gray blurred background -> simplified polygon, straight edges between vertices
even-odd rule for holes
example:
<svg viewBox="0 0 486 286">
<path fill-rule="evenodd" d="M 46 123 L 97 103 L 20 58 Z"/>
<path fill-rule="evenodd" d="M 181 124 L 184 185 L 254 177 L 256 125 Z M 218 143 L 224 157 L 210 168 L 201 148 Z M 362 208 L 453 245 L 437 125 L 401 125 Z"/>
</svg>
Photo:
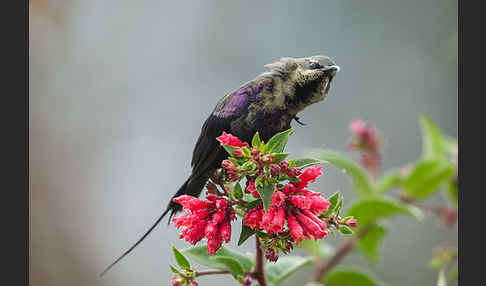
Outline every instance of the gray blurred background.
<svg viewBox="0 0 486 286">
<path fill-rule="evenodd" d="M 334 81 L 328 99 L 303 111 L 301 117 L 307 126 L 297 126 L 287 148 L 295 156 L 303 155 L 304 149 L 322 147 L 344 150 L 349 135 L 348 121 L 355 116 L 373 122 L 386 134 L 387 140 L 384 153 L 384 168 L 403 166 L 420 155 L 421 142 L 417 116 L 425 112 L 449 135 L 457 137 L 457 2 L 452 0 L 302 1 L 246 1 L 76 0 L 31 0 L 30 55 L 30 285 L 167 285 L 171 275 L 167 264 L 172 261 L 170 246 L 186 247 L 174 228 L 162 224 L 134 252 L 102 278 L 97 275 L 140 236 L 160 214 L 170 197 L 189 174 L 191 153 L 203 122 L 219 98 L 264 71 L 263 65 L 284 56 L 300 57 L 321 54 L 329 55 L 343 68 Z M 444 228 L 433 215 L 420 222 L 408 217 L 400 217 L 386 223 L 391 228 L 382 248 L 382 260 L 376 265 L 371 265 L 358 253 L 348 256 L 343 264 L 361 267 L 389 285 L 435 285 L 437 274 L 426 266 L 435 246 L 441 243 L 457 245 L 457 230 Z M 339 189 L 344 191 L 346 206 L 354 200 L 348 177 L 329 165 L 323 177 L 313 188 L 328 195 Z M 229 276 L 201 277 L 199 285 L 234 285 Z M 307 281 L 313 269 L 306 268 L 284 283 L 290 286 Z M 251 252 L 254 243 L 246 243 L 242 250 Z M 329 238 L 330 243 L 340 243 L 339 237 Z M 237 239 L 239 226 L 235 227 L 232 239 Z M 432 200 L 444 200 L 439 195 Z"/>
</svg>

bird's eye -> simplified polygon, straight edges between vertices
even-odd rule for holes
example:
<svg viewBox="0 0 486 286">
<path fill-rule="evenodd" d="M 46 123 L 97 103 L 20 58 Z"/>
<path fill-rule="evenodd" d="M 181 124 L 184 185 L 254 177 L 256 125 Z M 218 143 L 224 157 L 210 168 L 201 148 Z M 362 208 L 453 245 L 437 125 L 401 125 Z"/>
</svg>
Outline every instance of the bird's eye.
<svg viewBox="0 0 486 286">
<path fill-rule="evenodd" d="M 309 64 L 309 68 L 312 69 L 316 69 L 321 68 L 321 65 L 317 62 L 312 62 Z"/>
</svg>

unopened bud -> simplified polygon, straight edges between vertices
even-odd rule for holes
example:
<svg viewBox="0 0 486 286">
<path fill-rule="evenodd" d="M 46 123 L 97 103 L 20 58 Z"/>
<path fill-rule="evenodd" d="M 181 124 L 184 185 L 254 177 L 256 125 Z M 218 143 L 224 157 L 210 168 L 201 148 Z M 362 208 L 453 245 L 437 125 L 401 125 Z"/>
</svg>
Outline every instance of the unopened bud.
<svg viewBox="0 0 486 286">
<path fill-rule="evenodd" d="M 277 174 L 279 174 L 281 170 L 280 166 L 276 164 L 272 164 L 270 167 L 270 171 L 272 176 L 275 177 L 279 175 Z"/>
<path fill-rule="evenodd" d="M 356 227 L 357 225 L 357 220 L 355 218 L 351 218 L 347 220 L 344 223 L 348 226 L 352 227 Z"/>
<path fill-rule="evenodd" d="M 236 171 L 236 167 L 234 163 L 227 159 L 225 160 L 223 160 L 221 166 L 228 171 Z"/>
<path fill-rule="evenodd" d="M 228 175 L 227 178 L 228 176 L 228 181 L 233 182 L 238 181 L 239 177 L 237 173 L 235 172 L 228 172 L 227 175 Z"/>
<path fill-rule="evenodd" d="M 278 255 L 277 251 L 271 247 L 267 249 L 265 253 L 265 256 L 268 261 L 275 262 L 277 261 L 279 256 Z"/>
<path fill-rule="evenodd" d="M 182 283 L 184 280 L 180 275 L 176 274 L 172 277 L 171 283 L 170 281 L 170 286 L 182 286 Z"/>
<path fill-rule="evenodd" d="M 252 281 L 250 277 L 249 276 L 245 276 L 242 281 L 242 286 L 251 286 Z"/>
<path fill-rule="evenodd" d="M 286 244 L 286 248 L 289 252 L 290 251 L 293 249 L 293 244 L 289 241 L 287 241 Z"/>
<path fill-rule="evenodd" d="M 279 163 L 279 165 L 282 171 L 285 172 L 287 171 L 289 164 L 287 161 L 283 161 Z"/>
<path fill-rule="evenodd" d="M 455 222 L 457 218 L 457 211 L 454 209 L 449 208 L 444 212 L 443 219 L 443 220 L 446 226 L 452 226 Z"/>
<path fill-rule="evenodd" d="M 275 160 L 275 156 L 272 154 L 267 154 L 265 155 L 264 155 L 262 159 L 264 163 L 269 164 L 273 163 Z"/>
<path fill-rule="evenodd" d="M 260 150 L 256 147 L 252 147 L 251 149 L 251 153 L 250 153 L 252 157 L 256 158 L 257 157 L 260 155 Z"/>
<path fill-rule="evenodd" d="M 206 186 L 207 189 L 209 194 L 217 194 L 218 192 L 216 185 L 212 183 L 208 183 Z"/>
<path fill-rule="evenodd" d="M 300 168 L 292 167 L 293 168 L 288 168 L 286 174 L 290 177 L 296 177 L 302 174 L 302 170 L 301 172 Z"/>
<path fill-rule="evenodd" d="M 233 152 L 233 156 L 237 158 L 241 158 L 245 156 L 243 155 L 245 155 L 243 150 L 241 149 L 243 148 L 237 147 L 236 147 Z"/>
</svg>

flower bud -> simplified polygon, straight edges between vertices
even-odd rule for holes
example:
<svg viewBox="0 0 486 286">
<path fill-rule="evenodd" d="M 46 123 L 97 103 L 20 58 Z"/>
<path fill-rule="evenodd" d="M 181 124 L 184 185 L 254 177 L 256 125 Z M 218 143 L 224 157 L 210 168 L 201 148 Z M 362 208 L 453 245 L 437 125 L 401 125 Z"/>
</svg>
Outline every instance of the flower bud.
<svg viewBox="0 0 486 286">
<path fill-rule="evenodd" d="M 287 171 L 289 164 L 287 161 L 283 161 L 279 163 L 279 165 L 282 171 L 285 172 Z"/>
<path fill-rule="evenodd" d="M 276 164 L 272 164 L 270 167 L 270 171 L 272 176 L 275 177 L 279 175 L 277 174 L 279 174 L 281 170 L 280 166 Z"/>
<path fill-rule="evenodd" d="M 182 286 L 182 282 L 184 281 L 183 276 L 182 278 L 179 274 L 175 274 L 172 278 L 171 283 L 170 281 L 170 286 Z"/>
<path fill-rule="evenodd" d="M 447 208 L 444 213 L 442 217 L 445 225 L 450 227 L 451 226 L 454 224 L 457 218 L 457 212 L 455 209 Z"/>
<path fill-rule="evenodd" d="M 273 163 L 275 161 L 275 157 L 274 154 L 267 154 L 265 155 L 264 155 L 262 159 L 264 163 L 269 164 Z"/>
<path fill-rule="evenodd" d="M 260 155 L 260 150 L 256 147 L 252 147 L 251 149 L 251 153 L 250 153 L 252 157 L 256 158 L 257 157 Z"/>
<path fill-rule="evenodd" d="M 354 218 L 349 218 L 351 219 L 347 219 L 344 223 L 348 226 L 352 227 L 356 227 L 357 225 L 357 220 Z"/>
<path fill-rule="evenodd" d="M 235 164 L 229 160 L 228 159 L 224 159 L 226 160 L 223 160 L 221 166 L 228 171 L 236 171 L 237 168 Z"/>
<path fill-rule="evenodd" d="M 206 186 L 207 189 L 209 194 L 218 194 L 218 191 L 216 185 L 212 183 L 208 183 Z"/>
<path fill-rule="evenodd" d="M 273 248 L 271 247 L 267 249 L 265 253 L 265 256 L 268 261 L 275 262 L 278 260 L 278 256 L 279 258 L 277 251 Z"/>
<path fill-rule="evenodd" d="M 236 147 L 233 152 L 233 156 L 237 158 L 241 158 L 244 157 L 245 154 L 244 153 L 243 149 L 239 147 Z"/>
<path fill-rule="evenodd" d="M 251 286 L 252 281 L 250 277 L 249 276 L 245 276 L 242 281 L 242 286 Z"/>
<path fill-rule="evenodd" d="M 293 248 L 293 244 L 289 241 L 287 241 L 285 247 L 287 250 L 287 251 L 291 251 Z"/>
<path fill-rule="evenodd" d="M 192 280 L 191 280 L 188 285 L 191 286 L 198 286 L 198 283 L 196 281 Z"/>
<path fill-rule="evenodd" d="M 293 167 L 292 168 L 288 168 L 286 174 L 290 177 L 296 177 L 302 174 L 302 172 L 299 168 Z"/>
</svg>

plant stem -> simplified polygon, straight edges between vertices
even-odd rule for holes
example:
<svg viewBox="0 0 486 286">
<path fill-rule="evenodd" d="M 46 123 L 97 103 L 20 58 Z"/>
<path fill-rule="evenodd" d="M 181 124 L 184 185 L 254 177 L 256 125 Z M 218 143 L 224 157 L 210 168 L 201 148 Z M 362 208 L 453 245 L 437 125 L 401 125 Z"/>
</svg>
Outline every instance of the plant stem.
<svg viewBox="0 0 486 286">
<path fill-rule="evenodd" d="M 340 262 L 353 248 L 357 240 L 369 231 L 370 228 L 369 225 L 363 227 L 348 239 L 326 263 L 318 262 L 316 264 L 316 270 L 315 281 L 318 282 L 322 281 L 326 274 Z"/>
<path fill-rule="evenodd" d="M 196 272 L 196 277 L 198 277 L 208 275 L 212 275 L 227 274 L 231 274 L 231 272 L 227 270 L 212 270 L 210 271 L 200 271 Z"/>
<path fill-rule="evenodd" d="M 257 281 L 260 286 L 266 286 L 268 285 L 266 276 L 264 270 L 264 259 L 261 247 L 261 245 L 259 237 L 255 235 L 256 243 L 256 263 L 255 270 L 252 274 L 252 277 Z"/>
</svg>

